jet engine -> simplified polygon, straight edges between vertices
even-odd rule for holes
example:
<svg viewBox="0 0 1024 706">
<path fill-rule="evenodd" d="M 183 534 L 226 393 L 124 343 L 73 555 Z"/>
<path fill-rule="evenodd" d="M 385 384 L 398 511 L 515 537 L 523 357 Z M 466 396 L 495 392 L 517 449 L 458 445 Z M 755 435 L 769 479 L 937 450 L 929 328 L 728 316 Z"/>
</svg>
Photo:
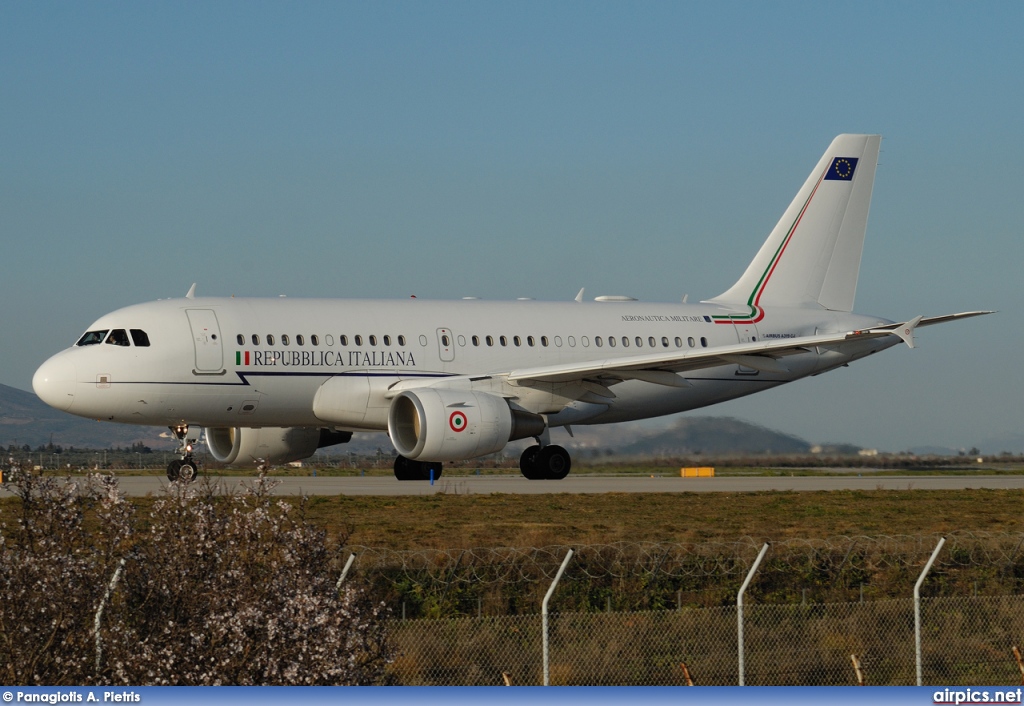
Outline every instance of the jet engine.
<svg viewBox="0 0 1024 706">
<path fill-rule="evenodd" d="M 308 458 L 319 448 L 349 441 L 352 432 L 338 432 L 326 429 L 299 427 L 286 428 L 274 427 L 253 428 L 229 427 L 229 428 L 206 428 L 206 444 L 212 457 L 218 462 L 237 465 L 279 464 Z"/>
<path fill-rule="evenodd" d="M 539 435 L 544 431 L 546 424 L 542 416 L 511 408 L 504 398 L 488 393 L 446 389 L 424 388 L 404 391 L 395 397 L 389 409 L 388 428 L 392 442 L 399 454 L 411 460 L 443 462 L 473 458 L 501 450 L 510 441 Z"/>
</svg>

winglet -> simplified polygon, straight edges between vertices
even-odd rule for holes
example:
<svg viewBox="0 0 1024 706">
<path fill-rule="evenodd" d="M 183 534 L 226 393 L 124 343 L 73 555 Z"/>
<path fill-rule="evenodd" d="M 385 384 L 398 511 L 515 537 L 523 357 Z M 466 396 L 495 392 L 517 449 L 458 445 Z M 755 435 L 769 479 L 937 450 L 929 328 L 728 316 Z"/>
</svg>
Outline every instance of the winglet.
<svg viewBox="0 0 1024 706">
<path fill-rule="evenodd" d="M 184 298 L 190 299 L 194 299 L 195 297 L 196 288 L 197 284 L 193 283 Z"/>
<path fill-rule="evenodd" d="M 585 288 L 581 288 L 579 292 L 575 298 L 576 303 L 582 303 L 584 294 Z"/>
</svg>

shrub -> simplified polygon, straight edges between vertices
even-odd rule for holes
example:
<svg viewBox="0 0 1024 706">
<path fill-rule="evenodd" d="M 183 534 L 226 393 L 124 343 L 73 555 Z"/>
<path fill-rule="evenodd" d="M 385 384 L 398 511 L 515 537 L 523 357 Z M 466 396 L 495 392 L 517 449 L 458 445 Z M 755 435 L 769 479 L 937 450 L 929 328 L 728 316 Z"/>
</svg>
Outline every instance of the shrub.
<svg viewBox="0 0 1024 706">
<path fill-rule="evenodd" d="M 240 495 L 217 497 L 212 486 L 172 484 L 144 518 L 118 491 L 115 479 L 92 476 L 82 485 L 27 474 L 13 487 L 21 499 L 21 514 L 14 529 L 0 528 L 0 586 L 0 679 L 9 684 L 278 684 L 382 684 L 392 654 L 385 631 L 383 610 L 349 585 L 337 590 L 342 542 L 332 543 L 306 520 L 302 508 L 273 500 L 270 482 L 262 478 Z M 100 657 L 92 623 L 101 604 Z M 111 579 L 122 565 L 115 586 Z"/>
</svg>

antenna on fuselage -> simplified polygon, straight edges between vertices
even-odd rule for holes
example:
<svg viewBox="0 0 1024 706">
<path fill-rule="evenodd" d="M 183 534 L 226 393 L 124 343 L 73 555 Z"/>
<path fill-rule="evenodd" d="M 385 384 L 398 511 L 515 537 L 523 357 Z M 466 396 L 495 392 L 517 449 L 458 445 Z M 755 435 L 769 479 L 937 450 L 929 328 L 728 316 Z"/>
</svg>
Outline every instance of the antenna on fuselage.
<svg viewBox="0 0 1024 706">
<path fill-rule="evenodd" d="M 191 299 L 195 299 L 195 293 L 197 284 L 193 283 L 184 298 Z"/>
</svg>

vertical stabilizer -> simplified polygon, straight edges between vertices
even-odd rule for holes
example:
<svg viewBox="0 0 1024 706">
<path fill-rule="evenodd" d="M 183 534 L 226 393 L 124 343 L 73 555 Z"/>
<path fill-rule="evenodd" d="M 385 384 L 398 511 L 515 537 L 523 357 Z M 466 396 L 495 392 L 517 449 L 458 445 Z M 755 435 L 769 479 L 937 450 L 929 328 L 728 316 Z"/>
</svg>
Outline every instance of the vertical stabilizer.
<svg viewBox="0 0 1024 706">
<path fill-rule="evenodd" d="M 738 310 L 736 320 L 761 320 L 763 306 L 818 307 L 838 311 L 852 311 L 881 137 L 877 135 L 840 135 L 834 139 L 743 275 L 729 290 L 709 301 Z"/>
</svg>

